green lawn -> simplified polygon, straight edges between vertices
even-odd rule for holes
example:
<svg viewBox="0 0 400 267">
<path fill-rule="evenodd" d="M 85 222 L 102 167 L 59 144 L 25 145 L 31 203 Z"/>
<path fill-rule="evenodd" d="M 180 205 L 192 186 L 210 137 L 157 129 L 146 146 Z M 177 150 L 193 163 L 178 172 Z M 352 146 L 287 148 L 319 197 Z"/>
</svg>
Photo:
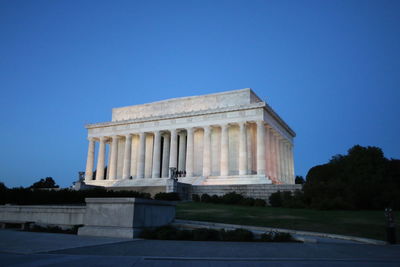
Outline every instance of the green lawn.
<svg viewBox="0 0 400 267">
<path fill-rule="evenodd" d="M 253 207 L 229 205 L 212 204 L 193 202 L 186 202 L 177 204 L 177 219 L 205 221 L 236 224 L 260 226 L 281 228 L 310 231 L 341 234 L 384 240 L 386 239 L 385 226 L 385 219 L 383 211 L 343 211 L 339 210 L 335 211 L 326 211 L 306 209 L 297 209 L 262 207 Z M 399 229 L 397 232 L 397 240 L 400 240 Z"/>
</svg>

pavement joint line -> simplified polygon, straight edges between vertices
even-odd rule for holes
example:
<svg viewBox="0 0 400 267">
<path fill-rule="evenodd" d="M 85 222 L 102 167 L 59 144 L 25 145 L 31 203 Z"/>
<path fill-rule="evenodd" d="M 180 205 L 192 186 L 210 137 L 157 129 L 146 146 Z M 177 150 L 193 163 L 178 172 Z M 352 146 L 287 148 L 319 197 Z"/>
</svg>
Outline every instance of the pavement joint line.
<svg viewBox="0 0 400 267">
<path fill-rule="evenodd" d="M 297 230 L 279 228 L 269 227 L 265 227 L 246 225 L 240 225 L 220 223 L 209 222 L 203 221 L 196 221 L 175 219 L 172 224 L 177 226 L 181 225 L 183 226 L 198 225 L 212 227 L 217 227 L 226 229 L 230 229 L 241 228 L 250 230 L 255 231 L 263 231 L 265 232 L 274 231 L 307 236 L 314 236 L 323 238 L 327 238 L 343 240 L 354 241 L 366 244 L 381 245 L 387 245 L 387 242 L 379 240 L 372 239 L 352 236 L 348 236 L 335 234 L 312 232 Z"/>
<path fill-rule="evenodd" d="M 337 261 L 342 262 L 340 261 L 362 262 L 366 261 L 371 262 L 399 262 L 400 258 L 398 259 L 371 258 L 236 258 L 218 257 L 212 258 L 214 257 L 203 257 L 205 258 L 199 257 L 152 257 L 144 256 L 143 259 L 148 261 L 151 260 L 168 261 L 166 260 L 183 261 L 292 261 L 333 261 Z"/>
<path fill-rule="evenodd" d="M 84 248 L 89 247 L 96 247 L 106 245 L 118 244 L 123 243 L 134 241 L 138 241 L 141 239 L 135 240 L 137 239 L 134 239 L 130 240 L 125 240 L 121 241 L 109 242 L 101 244 L 80 245 L 71 247 L 52 250 L 46 250 L 29 253 L 21 253 L 24 254 L 40 254 L 53 253 L 59 251 L 67 250 L 72 249 Z"/>
</svg>

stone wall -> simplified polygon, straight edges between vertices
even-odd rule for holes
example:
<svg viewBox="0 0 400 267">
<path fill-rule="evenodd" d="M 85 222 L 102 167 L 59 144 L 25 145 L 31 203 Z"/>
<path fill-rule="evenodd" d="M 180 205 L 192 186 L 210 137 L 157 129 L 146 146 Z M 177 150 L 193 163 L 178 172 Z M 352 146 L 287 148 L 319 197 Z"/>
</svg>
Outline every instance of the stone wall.
<svg viewBox="0 0 400 267">
<path fill-rule="evenodd" d="M 240 194 L 246 197 L 259 198 L 268 201 L 270 195 L 275 192 L 280 191 L 291 191 L 300 190 L 302 187 L 302 185 L 294 184 L 277 185 L 269 184 L 257 184 L 259 185 L 253 184 L 255 185 L 209 185 L 205 186 L 199 185 L 193 185 L 191 188 L 191 194 L 196 194 L 200 196 L 203 194 L 216 195 L 220 196 L 230 192 L 235 192 Z"/>
<path fill-rule="evenodd" d="M 78 229 L 78 235 L 117 237 L 130 238 L 137 237 L 144 228 L 149 227 L 157 227 L 171 223 L 175 218 L 175 202 L 132 198 L 86 198 L 86 210 L 84 220 L 84 226 Z"/>
<path fill-rule="evenodd" d="M 25 206 L 9 205 L 0 206 L 0 220 L 18 221 L 22 221 L 33 222 L 37 224 L 45 224 L 52 225 L 67 226 L 82 225 L 84 220 L 85 206 L 65 206 L 43 205 L 29 205 Z"/>
<path fill-rule="evenodd" d="M 41 225 L 56 225 L 64 228 L 68 228 L 72 226 L 83 226 L 78 229 L 78 235 L 134 238 L 146 227 L 157 227 L 171 223 L 175 217 L 175 202 L 153 200 L 134 198 L 85 198 L 86 206 L 54 206 L 50 205 L 32 206 L 5 205 L 0 207 L 0 221 L 11 223 L 14 222 L 31 222 Z"/>
<path fill-rule="evenodd" d="M 166 186 L 138 186 L 130 187 L 126 186 L 128 187 L 109 187 L 105 188 L 108 190 L 117 191 L 134 191 L 144 193 L 148 193 L 153 197 L 158 193 L 162 192 L 166 192 Z"/>
</svg>

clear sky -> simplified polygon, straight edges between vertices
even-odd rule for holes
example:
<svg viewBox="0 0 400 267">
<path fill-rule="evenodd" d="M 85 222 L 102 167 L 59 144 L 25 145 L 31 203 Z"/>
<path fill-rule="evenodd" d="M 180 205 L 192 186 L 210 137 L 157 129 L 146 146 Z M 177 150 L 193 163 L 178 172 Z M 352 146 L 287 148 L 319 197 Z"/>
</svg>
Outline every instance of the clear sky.
<svg viewBox="0 0 400 267">
<path fill-rule="evenodd" d="M 0 180 L 10 187 L 30 185 L 41 178 L 52 176 L 60 186 L 69 186 L 77 177 L 78 171 L 84 171 L 87 152 L 87 132 L 83 124 L 111 121 L 111 108 L 139 104 L 177 97 L 205 94 L 250 87 L 280 115 L 298 133 L 295 142 L 295 171 L 297 175 L 306 175 L 310 167 L 327 162 L 335 154 L 344 154 L 354 144 L 380 146 L 387 157 L 400 158 L 400 1 L 365 0 L 293 1 L 222 0 L 170 1 L 62 1 L 12 1 L 0 0 L 0 148 Z"/>
</svg>

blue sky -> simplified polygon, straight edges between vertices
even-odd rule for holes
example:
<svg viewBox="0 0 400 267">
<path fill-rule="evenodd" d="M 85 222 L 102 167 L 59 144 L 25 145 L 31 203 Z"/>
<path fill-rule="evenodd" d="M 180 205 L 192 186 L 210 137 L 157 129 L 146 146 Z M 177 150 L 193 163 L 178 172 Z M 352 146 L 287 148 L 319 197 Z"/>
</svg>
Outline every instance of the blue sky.
<svg viewBox="0 0 400 267">
<path fill-rule="evenodd" d="M 400 158 L 400 106 L 400 1 L 335 0 L 321 1 L 224 1 L 220 0 L 182 1 L 13 1 L 0 0 L 0 137 L 1 143 L 0 164 L 0 180 L 10 187 L 30 185 L 41 178 L 52 176 L 60 186 L 69 186 L 77 177 L 77 171 L 84 171 L 87 152 L 87 134 L 84 124 L 111 120 L 111 108 L 144 103 L 170 98 L 203 94 L 250 87 L 275 110 L 298 133 L 295 142 L 295 159 L 296 175 L 306 175 L 310 167 L 327 162 L 335 154 L 344 154 L 354 144 L 380 146 L 387 157 Z"/>
</svg>

